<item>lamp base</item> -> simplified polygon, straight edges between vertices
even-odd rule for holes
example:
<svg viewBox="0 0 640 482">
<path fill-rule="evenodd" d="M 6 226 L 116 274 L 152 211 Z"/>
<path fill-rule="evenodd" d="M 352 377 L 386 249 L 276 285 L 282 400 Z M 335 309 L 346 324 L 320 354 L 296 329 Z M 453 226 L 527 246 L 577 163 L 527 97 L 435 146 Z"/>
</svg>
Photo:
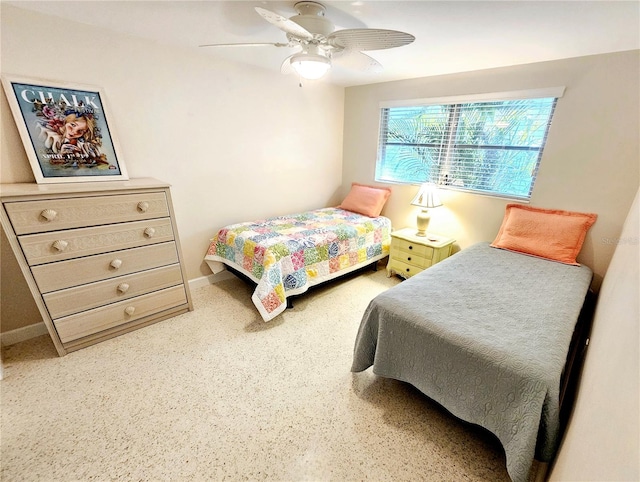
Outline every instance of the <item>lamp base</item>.
<svg viewBox="0 0 640 482">
<path fill-rule="evenodd" d="M 430 219 L 430 215 L 427 209 L 424 209 L 418 213 L 417 218 L 417 227 L 418 229 L 416 233 L 417 236 L 425 237 L 427 235 L 426 232 Z"/>
</svg>

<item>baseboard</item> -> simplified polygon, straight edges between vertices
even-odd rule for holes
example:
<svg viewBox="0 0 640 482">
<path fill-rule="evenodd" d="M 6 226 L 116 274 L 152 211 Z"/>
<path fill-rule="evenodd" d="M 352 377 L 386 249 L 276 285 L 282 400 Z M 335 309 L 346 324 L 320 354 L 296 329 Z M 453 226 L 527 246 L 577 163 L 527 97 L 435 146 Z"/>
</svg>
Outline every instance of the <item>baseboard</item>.
<svg viewBox="0 0 640 482">
<path fill-rule="evenodd" d="M 190 290 L 192 290 L 220 282 L 229 279 L 236 277 L 230 272 L 226 270 L 217 274 L 213 274 L 193 279 L 188 282 Z"/>
<path fill-rule="evenodd" d="M 9 346 L 33 338 L 43 335 L 48 334 L 48 331 L 44 322 L 40 322 L 34 324 L 8 331 L 0 334 L 0 346 Z"/>
<path fill-rule="evenodd" d="M 0 333 L 0 346 L 8 346 L 49 333 L 44 322 L 40 322 L 34 324 L 8 331 L 4 333 Z M 188 281 L 189 289 L 193 290 L 236 277 L 228 271 L 223 272 L 193 279 Z"/>
</svg>

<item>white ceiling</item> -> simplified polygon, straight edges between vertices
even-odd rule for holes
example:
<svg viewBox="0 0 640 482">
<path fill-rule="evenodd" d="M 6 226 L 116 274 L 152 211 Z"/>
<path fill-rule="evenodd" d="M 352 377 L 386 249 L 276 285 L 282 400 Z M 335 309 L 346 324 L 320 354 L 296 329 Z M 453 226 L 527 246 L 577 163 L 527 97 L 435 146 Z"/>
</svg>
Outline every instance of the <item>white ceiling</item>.
<svg viewBox="0 0 640 482">
<path fill-rule="evenodd" d="M 453 1 L 321 1 L 327 8 L 326 17 L 333 21 L 337 29 L 367 27 L 399 30 L 413 34 L 416 38 L 414 43 L 400 48 L 366 52 L 384 65 L 384 71 L 378 74 L 353 71 L 337 66 L 322 81 L 347 86 L 475 70 L 640 48 L 640 1 Z M 230 59 L 279 72 L 282 60 L 295 51 L 289 48 L 253 47 L 199 48 L 201 44 L 240 42 L 286 42 L 285 34 L 256 13 L 253 6 L 259 6 L 288 17 L 295 14 L 294 1 L 192 1 L 184 0 L 162 1 L 1 1 L 5 3 L 147 39 L 197 50 L 203 54 Z"/>
</svg>

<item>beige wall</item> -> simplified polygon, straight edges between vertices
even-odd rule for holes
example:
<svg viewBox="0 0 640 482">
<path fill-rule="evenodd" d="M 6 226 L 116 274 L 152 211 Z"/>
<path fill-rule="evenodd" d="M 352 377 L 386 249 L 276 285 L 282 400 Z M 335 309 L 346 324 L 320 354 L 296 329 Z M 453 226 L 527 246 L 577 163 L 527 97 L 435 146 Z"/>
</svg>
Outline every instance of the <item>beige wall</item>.
<svg viewBox="0 0 640 482">
<path fill-rule="evenodd" d="M 580 386 L 573 413 L 550 477 L 550 481 L 640 481 L 640 376 L 639 331 L 640 309 L 640 226 L 640 194 L 639 190 L 617 243 L 617 247 L 601 288 Z"/>
<path fill-rule="evenodd" d="M 65 21 L 65 42 L 52 41 L 49 28 L 58 21 L 53 17 L 33 13 L 1 3 L 1 73 L 82 83 L 103 87 L 110 112 L 110 127 L 117 133 L 123 159 L 131 177 L 154 177 L 171 183 L 173 200 L 189 279 L 212 274 L 202 261 L 210 239 L 223 225 L 248 219 L 306 210 L 336 203 L 342 175 L 342 145 L 344 89 L 317 82 L 308 82 L 301 89 L 295 78 L 233 63 L 217 61 L 200 48 L 181 49 Z M 2 242 L 1 286 L 2 316 L 0 327 L 2 332 L 41 321 L 14 261 L 7 243 Z M 3 91 L 0 97 L 0 182 L 35 182 Z"/>
<path fill-rule="evenodd" d="M 563 86 L 567 89 L 558 103 L 530 204 L 534 206 L 598 213 L 599 218 L 590 231 L 578 260 L 595 270 L 594 288 L 598 288 L 612 255 L 615 245 L 612 241 L 619 236 L 624 219 L 640 183 L 639 111 L 640 59 L 639 51 L 592 56 L 511 67 L 346 88 L 345 109 L 343 193 L 351 181 L 374 183 L 380 101 L 410 99 Z M 440 190 L 444 207 L 432 210 L 431 231 L 456 238 L 459 248 L 464 248 L 476 242 L 493 240 L 502 221 L 506 200 L 472 194 Z M 392 194 L 383 213 L 391 218 L 395 228 L 415 225 L 416 209 L 409 205 L 418 186 L 394 185 Z"/>
<path fill-rule="evenodd" d="M 98 85 L 105 90 L 113 128 L 119 140 L 121 155 L 132 177 L 156 177 L 170 182 L 189 279 L 211 274 L 202 259 L 210 238 L 218 227 L 240 220 L 301 210 L 337 203 L 352 181 L 373 182 L 378 130 L 378 103 L 382 100 L 431 97 L 565 85 L 566 93 L 559 101 L 531 205 L 596 212 L 600 218 L 591 230 L 579 260 L 594 268 L 597 289 L 608 264 L 625 215 L 639 183 L 638 51 L 588 57 L 356 87 L 346 89 L 310 82 L 300 89 L 294 79 L 238 64 L 218 61 L 196 49 L 179 49 L 77 24 L 67 30 L 67 44 L 73 46 L 72 62 L 62 48 L 49 48 L 48 26 L 56 19 L 1 4 L 2 72 Z M 478 195 L 443 191 L 444 207 L 433 211 L 432 230 L 455 237 L 461 249 L 477 241 L 494 239 L 507 201 Z M 5 241 L 1 247 L 2 332 L 40 321 Z M 0 182 L 33 182 L 33 177 L 3 92 L 0 96 Z M 408 204 L 417 187 L 395 186 L 385 212 L 397 227 L 414 224 L 415 210 Z M 247 202 L 236 201 L 241 194 Z M 25 318 L 17 321 L 16 312 Z"/>
</svg>

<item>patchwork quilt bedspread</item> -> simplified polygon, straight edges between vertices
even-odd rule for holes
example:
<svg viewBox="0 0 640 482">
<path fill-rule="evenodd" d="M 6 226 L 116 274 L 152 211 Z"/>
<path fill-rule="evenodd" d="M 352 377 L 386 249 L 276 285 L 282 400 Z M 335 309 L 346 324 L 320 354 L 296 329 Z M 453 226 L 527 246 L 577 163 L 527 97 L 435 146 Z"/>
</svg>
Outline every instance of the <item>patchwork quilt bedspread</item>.
<svg viewBox="0 0 640 482">
<path fill-rule="evenodd" d="M 205 260 L 214 273 L 220 272 L 228 265 L 246 275 L 257 284 L 252 300 L 264 320 L 269 321 L 286 309 L 286 297 L 304 292 L 311 286 L 347 273 L 389 255 L 391 221 L 383 216 L 372 218 L 337 208 L 325 208 L 307 212 L 230 225 L 220 229 L 211 241 Z"/>
</svg>

